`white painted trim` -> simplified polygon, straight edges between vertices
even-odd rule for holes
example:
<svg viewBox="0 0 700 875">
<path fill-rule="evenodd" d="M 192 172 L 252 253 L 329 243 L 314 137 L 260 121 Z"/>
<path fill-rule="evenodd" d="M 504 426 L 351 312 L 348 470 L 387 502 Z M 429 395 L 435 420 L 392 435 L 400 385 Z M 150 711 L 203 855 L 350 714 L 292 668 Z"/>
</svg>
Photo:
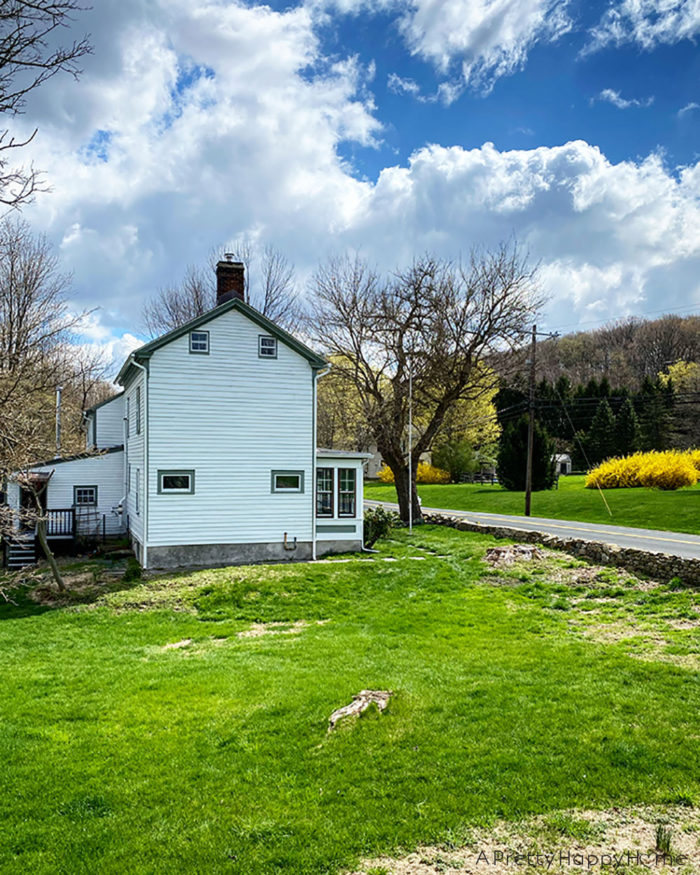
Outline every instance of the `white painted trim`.
<svg viewBox="0 0 700 875">
<path fill-rule="evenodd" d="M 148 430 L 149 426 L 148 413 L 148 368 L 137 362 L 132 354 L 132 364 L 143 372 L 144 376 L 143 385 L 144 389 L 141 404 L 142 409 L 137 412 L 142 419 L 141 433 L 143 438 L 144 469 L 142 478 L 143 484 L 143 520 L 142 567 L 148 570 L 148 520 L 149 498 L 149 471 L 148 448 Z"/>
</svg>

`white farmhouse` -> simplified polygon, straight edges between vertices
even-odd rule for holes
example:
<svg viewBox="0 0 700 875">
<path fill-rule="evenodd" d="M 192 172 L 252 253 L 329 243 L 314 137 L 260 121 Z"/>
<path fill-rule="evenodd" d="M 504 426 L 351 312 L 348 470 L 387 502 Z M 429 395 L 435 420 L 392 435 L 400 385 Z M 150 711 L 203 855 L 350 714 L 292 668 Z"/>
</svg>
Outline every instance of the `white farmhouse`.
<svg viewBox="0 0 700 875">
<path fill-rule="evenodd" d="M 138 349 L 126 361 L 117 378 L 123 393 L 85 412 L 88 446 L 98 454 L 81 458 L 57 459 L 33 467 L 32 476 L 50 477 L 45 492 L 49 535 L 74 536 L 97 524 L 109 534 L 128 531 L 137 558 L 145 568 L 313 558 L 324 553 L 361 549 L 363 464 L 370 455 L 316 448 L 317 380 L 328 370 L 325 360 L 244 302 L 244 265 L 221 260 L 217 266 L 217 307 Z M 16 482 L 8 484 L 8 504 L 18 508 L 22 501 L 22 487 Z"/>
</svg>

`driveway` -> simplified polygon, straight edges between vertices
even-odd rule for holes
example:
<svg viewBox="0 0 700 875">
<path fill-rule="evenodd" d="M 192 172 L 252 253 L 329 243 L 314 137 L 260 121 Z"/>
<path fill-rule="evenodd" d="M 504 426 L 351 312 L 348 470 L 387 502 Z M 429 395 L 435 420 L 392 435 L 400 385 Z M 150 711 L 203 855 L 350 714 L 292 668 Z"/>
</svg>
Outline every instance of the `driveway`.
<svg viewBox="0 0 700 875">
<path fill-rule="evenodd" d="M 685 558 L 700 559 L 700 536 L 688 534 L 601 524 L 512 515 L 506 515 L 438 508 L 423 507 L 423 512 L 448 515 L 460 518 L 470 522 L 487 525 L 504 526 L 563 537 L 600 542 L 620 547 L 631 548 L 664 553 Z M 366 501 L 365 506 L 375 506 L 379 505 L 398 510 L 398 504 L 383 502 Z"/>
</svg>

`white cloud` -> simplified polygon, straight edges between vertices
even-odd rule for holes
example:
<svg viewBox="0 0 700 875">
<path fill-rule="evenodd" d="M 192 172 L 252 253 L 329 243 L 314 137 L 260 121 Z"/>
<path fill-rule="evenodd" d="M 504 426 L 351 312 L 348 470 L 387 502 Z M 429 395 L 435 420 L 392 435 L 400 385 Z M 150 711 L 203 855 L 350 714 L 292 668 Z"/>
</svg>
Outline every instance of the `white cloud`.
<svg viewBox="0 0 700 875">
<path fill-rule="evenodd" d="M 572 27 L 567 11 L 569 0 L 307 0 L 308 7 L 317 16 L 326 16 L 329 9 L 345 14 L 355 15 L 390 11 L 396 15 L 399 28 L 411 52 L 429 62 L 445 75 L 458 68 L 461 81 L 451 78 L 439 86 L 438 93 L 427 100 L 440 100 L 449 106 L 467 86 L 488 92 L 499 77 L 511 74 L 523 66 L 532 47 L 538 42 L 554 42 Z M 416 92 L 408 88 L 405 93 L 416 96 Z M 394 86 L 400 84 L 392 79 Z"/>
<path fill-rule="evenodd" d="M 689 102 L 689 103 L 680 109 L 679 109 L 677 114 L 679 118 L 681 118 L 686 115 L 700 108 L 700 104 L 693 102 Z"/>
<path fill-rule="evenodd" d="M 643 99 L 626 99 L 621 96 L 620 92 L 610 88 L 606 88 L 601 91 L 597 97 L 592 99 L 591 104 L 597 100 L 610 103 L 618 109 L 627 109 L 633 107 L 648 107 L 655 101 L 653 96 Z"/>
<path fill-rule="evenodd" d="M 561 146 L 502 152 L 490 144 L 471 150 L 430 146 L 415 153 L 408 166 L 384 169 L 353 231 L 354 241 L 370 241 L 374 253 L 391 252 L 397 263 L 429 248 L 450 257 L 476 243 L 493 244 L 514 234 L 542 264 L 543 280 L 552 300 L 547 312 L 551 328 L 585 319 L 593 308 L 604 318 L 700 302 L 700 240 L 696 230 L 700 221 L 700 164 L 673 176 L 656 155 L 641 162 L 610 163 L 598 148 L 579 140 Z"/>
<path fill-rule="evenodd" d="M 475 244 L 493 244 L 514 234 L 543 265 L 543 278 L 553 298 L 548 317 L 552 328 L 579 319 L 700 303 L 700 164 L 672 174 L 657 155 L 640 162 L 610 163 L 597 147 L 584 142 L 503 152 L 488 144 L 472 150 L 434 145 L 416 151 L 405 166 L 385 167 L 375 182 L 357 178 L 341 155 L 343 140 L 370 147 L 382 135 L 369 88 L 372 72 L 354 58 L 326 59 L 319 44 L 312 12 L 301 7 L 283 12 L 209 1 L 194 7 L 182 0 L 151 4 L 145 18 L 140 7 L 122 22 L 116 0 L 103 0 L 89 29 L 113 48 L 89 67 L 79 85 L 52 79 L 21 124 L 39 123 L 40 132 L 28 155 L 47 170 L 53 193 L 40 197 L 27 216 L 57 244 L 65 267 L 75 272 L 75 310 L 100 306 L 83 337 L 117 359 L 139 344 L 142 303 L 160 287 L 180 279 L 188 263 L 204 263 L 212 246 L 245 234 L 283 249 L 304 277 L 328 254 L 354 246 L 388 270 L 429 249 L 451 258 Z"/>
<path fill-rule="evenodd" d="M 387 86 L 389 90 L 396 94 L 404 94 L 417 97 L 421 94 L 420 86 L 413 79 L 402 77 L 395 73 L 391 73 L 388 77 L 387 82 Z"/>
<path fill-rule="evenodd" d="M 590 40 L 583 53 L 589 53 L 610 45 L 617 46 L 633 42 L 648 50 L 659 44 L 672 44 L 685 39 L 693 39 L 700 31 L 700 3 L 696 0 L 622 0 L 605 12 L 600 21 L 591 31 Z"/>
<path fill-rule="evenodd" d="M 470 85 L 488 90 L 497 78 L 512 73 L 523 66 L 529 52 L 535 43 L 541 41 L 552 42 L 570 29 L 571 24 L 566 12 L 566 0 L 413 0 L 401 21 L 400 27 L 413 53 L 433 63 L 441 72 L 447 72 L 455 61 L 460 63 L 464 81 Z"/>
</svg>

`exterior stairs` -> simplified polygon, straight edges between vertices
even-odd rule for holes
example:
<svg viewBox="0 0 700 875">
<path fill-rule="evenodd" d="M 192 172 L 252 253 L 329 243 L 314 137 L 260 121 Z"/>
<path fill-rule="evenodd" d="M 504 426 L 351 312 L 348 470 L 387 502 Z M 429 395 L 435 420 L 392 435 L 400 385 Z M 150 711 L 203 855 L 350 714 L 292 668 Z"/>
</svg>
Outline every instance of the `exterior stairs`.
<svg viewBox="0 0 700 875">
<path fill-rule="evenodd" d="M 8 570 L 18 570 L 30 565 L 36 564 L 36 552 L 34 535 L 28 535 L 26 536 L 21 536 L 15 539 L 7 541 L 7 566 Z"/>
</svg>

